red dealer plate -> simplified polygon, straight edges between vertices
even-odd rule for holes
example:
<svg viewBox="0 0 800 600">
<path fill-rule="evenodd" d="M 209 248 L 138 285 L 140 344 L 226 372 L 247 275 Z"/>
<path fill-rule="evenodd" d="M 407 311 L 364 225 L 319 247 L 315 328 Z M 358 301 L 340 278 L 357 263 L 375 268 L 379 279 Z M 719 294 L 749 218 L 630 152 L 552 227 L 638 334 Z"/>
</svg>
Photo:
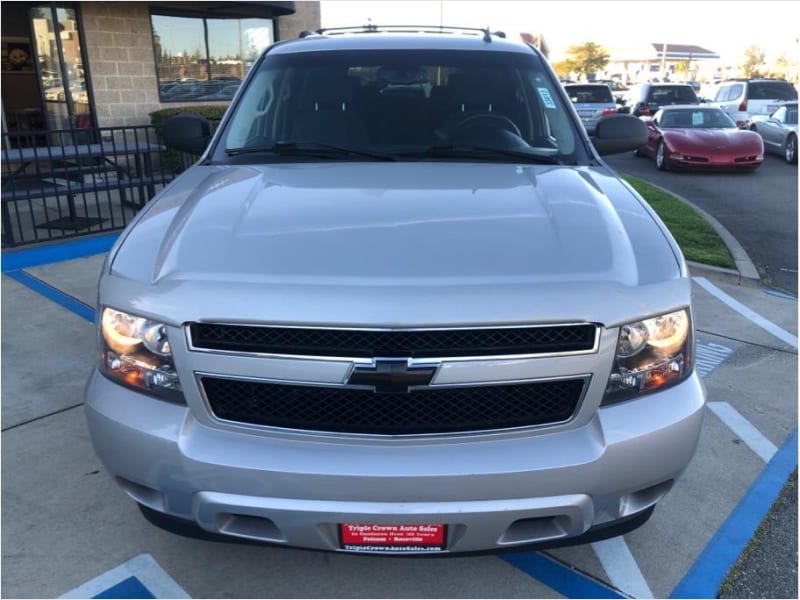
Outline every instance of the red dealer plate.
<svg viewBox="0 0 800 600">
<path fill-rule="evenodd" d="M 400 525 L 374 524 L 350 524 L 344 523 L 339 526 L 341 545 L 342 549 L 366 552 L 379 552 L 383 551 L 398 552 L 433 552 L 446 550 L 446 526 L 442 524 L 404 524 Z"/>
</svg>

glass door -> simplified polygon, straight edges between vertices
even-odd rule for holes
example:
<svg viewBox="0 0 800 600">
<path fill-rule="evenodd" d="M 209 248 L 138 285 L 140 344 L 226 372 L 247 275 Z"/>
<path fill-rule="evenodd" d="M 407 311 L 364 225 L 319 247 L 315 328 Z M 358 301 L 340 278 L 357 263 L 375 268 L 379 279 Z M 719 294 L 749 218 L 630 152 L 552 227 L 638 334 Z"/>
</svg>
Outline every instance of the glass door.
<svg viewBox="0 0 800 600">
<path fill-rule="evenodd" d="M 43 95 L 47 125 L 50 130 L 73 129 L 88 129 L 93 125 L 92 109 L 85 76 L 82 44 L 76 9 L 57 5 L 42 5 L 31 8 L 30 14 L 34 51 Z"/>
</svg>

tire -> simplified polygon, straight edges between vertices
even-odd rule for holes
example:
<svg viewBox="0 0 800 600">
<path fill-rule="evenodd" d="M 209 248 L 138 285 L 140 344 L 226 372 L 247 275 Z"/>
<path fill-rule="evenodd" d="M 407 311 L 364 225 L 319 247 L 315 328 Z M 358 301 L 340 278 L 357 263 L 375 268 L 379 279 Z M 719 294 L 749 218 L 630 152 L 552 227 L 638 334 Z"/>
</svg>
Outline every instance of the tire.
<svg viewBox="0 0 800 600">
<path fill-rule="evenodd" d="M 662 171 L 667 171 L 668 167 L 666 155 L 667 150 L 665 144 L 663 140 L 659 140 L 657 148 L 655 157 L 656 163 L 657 168 Z"/>
<path fill-rule="evenodd" d="M 784 153 L 783 151 L 784 159 L 787 164 L 792 164 L 798 162 L 797 149 L 798 141 L 796 136 L 794 134 L 790 134 L 787 138 L 786 142 L 784 146 Z"/>
<path fill-rule="evenodd" d="M 633 151 L 633 155 L 636 157 L 640 158 L 645 157 L 645 154 L 638 148 L 637 148 Z"/>
</svg>

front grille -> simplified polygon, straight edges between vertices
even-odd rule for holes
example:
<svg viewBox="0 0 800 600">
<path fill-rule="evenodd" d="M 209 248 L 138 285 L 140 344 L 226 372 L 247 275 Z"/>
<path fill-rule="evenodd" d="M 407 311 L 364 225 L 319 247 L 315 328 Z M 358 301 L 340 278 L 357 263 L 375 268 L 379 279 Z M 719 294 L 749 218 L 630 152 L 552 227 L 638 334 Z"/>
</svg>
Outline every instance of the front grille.
<svg viewBox="0 0 800 600">
<path fill-rule="evenodd" d="M 228 421 L 310 431 L 394 435 L 424 434 L 492 430 L 557 423 L 568 420 L 574 413 L 582 396 L 586 379 L 577 379 L 472 387 L 424 388 L 401 394 L 383 393 L 343 387 L 336 388 L 278 384 L 203 376 L 201 380 L 209 405 L 215 416 Z"/>
<path fill-rule="evenodd" d="M 190 327 L 192 345 L 196 348 L 216 350 L 278 354 L 364 358 L 383 357 L 428 358 L 557 353 L 593 350 L 595 342 L 596 325 L 586 324 L 482 329 L 406 330 L 381 331 L 369 330 L 297 328 L 194 323 Z"/>
</svg>

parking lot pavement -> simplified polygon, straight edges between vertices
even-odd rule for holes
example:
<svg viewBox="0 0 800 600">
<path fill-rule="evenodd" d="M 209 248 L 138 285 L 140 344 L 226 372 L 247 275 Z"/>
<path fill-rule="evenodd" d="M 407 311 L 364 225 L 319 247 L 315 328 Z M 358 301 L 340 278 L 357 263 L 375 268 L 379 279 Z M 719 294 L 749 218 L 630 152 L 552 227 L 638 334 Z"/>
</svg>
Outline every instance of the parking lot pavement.
<svg viewBox="0 0 800 600">
<path fill-rule="evenodd" d="M 792 299 L 770 295 L 760 289 L 735 286 L 702 273 L 695 281 L 695 320 L 698 331 L 697 367 L 708 390 L 709 409 L 696 458 L 647 524 L 626 536 L 594 544 L 548 551 L 436 559 L 357 556 L 184 539 L 152 527 L 104 471 L 91 449 L 82 409 L 82 387 L 95 359 L 95 332 L 91 321 L 102 254 L 24 268 L 4 256 L 2 287 L 3 320 L 2 477 L 2 584 L 5 597 L 51 597 L 97 589 L 121 573 L 129 594 L 156 595 L 158 584 L 126 567 L 151 561 L 167 580 L 191 597 L 671 597 L 713 597 L 728 571 L 764 516 L 797 462 L 797 303 Z M 786 544 L 772 562 L 797 560 L 796 536 L 793 548 Z M 747 589 L 755 596 L 768 587 L 749 580 Z M 728 535 L 729 531 L 744 532 L 744 540 Z"/>
</svg>

